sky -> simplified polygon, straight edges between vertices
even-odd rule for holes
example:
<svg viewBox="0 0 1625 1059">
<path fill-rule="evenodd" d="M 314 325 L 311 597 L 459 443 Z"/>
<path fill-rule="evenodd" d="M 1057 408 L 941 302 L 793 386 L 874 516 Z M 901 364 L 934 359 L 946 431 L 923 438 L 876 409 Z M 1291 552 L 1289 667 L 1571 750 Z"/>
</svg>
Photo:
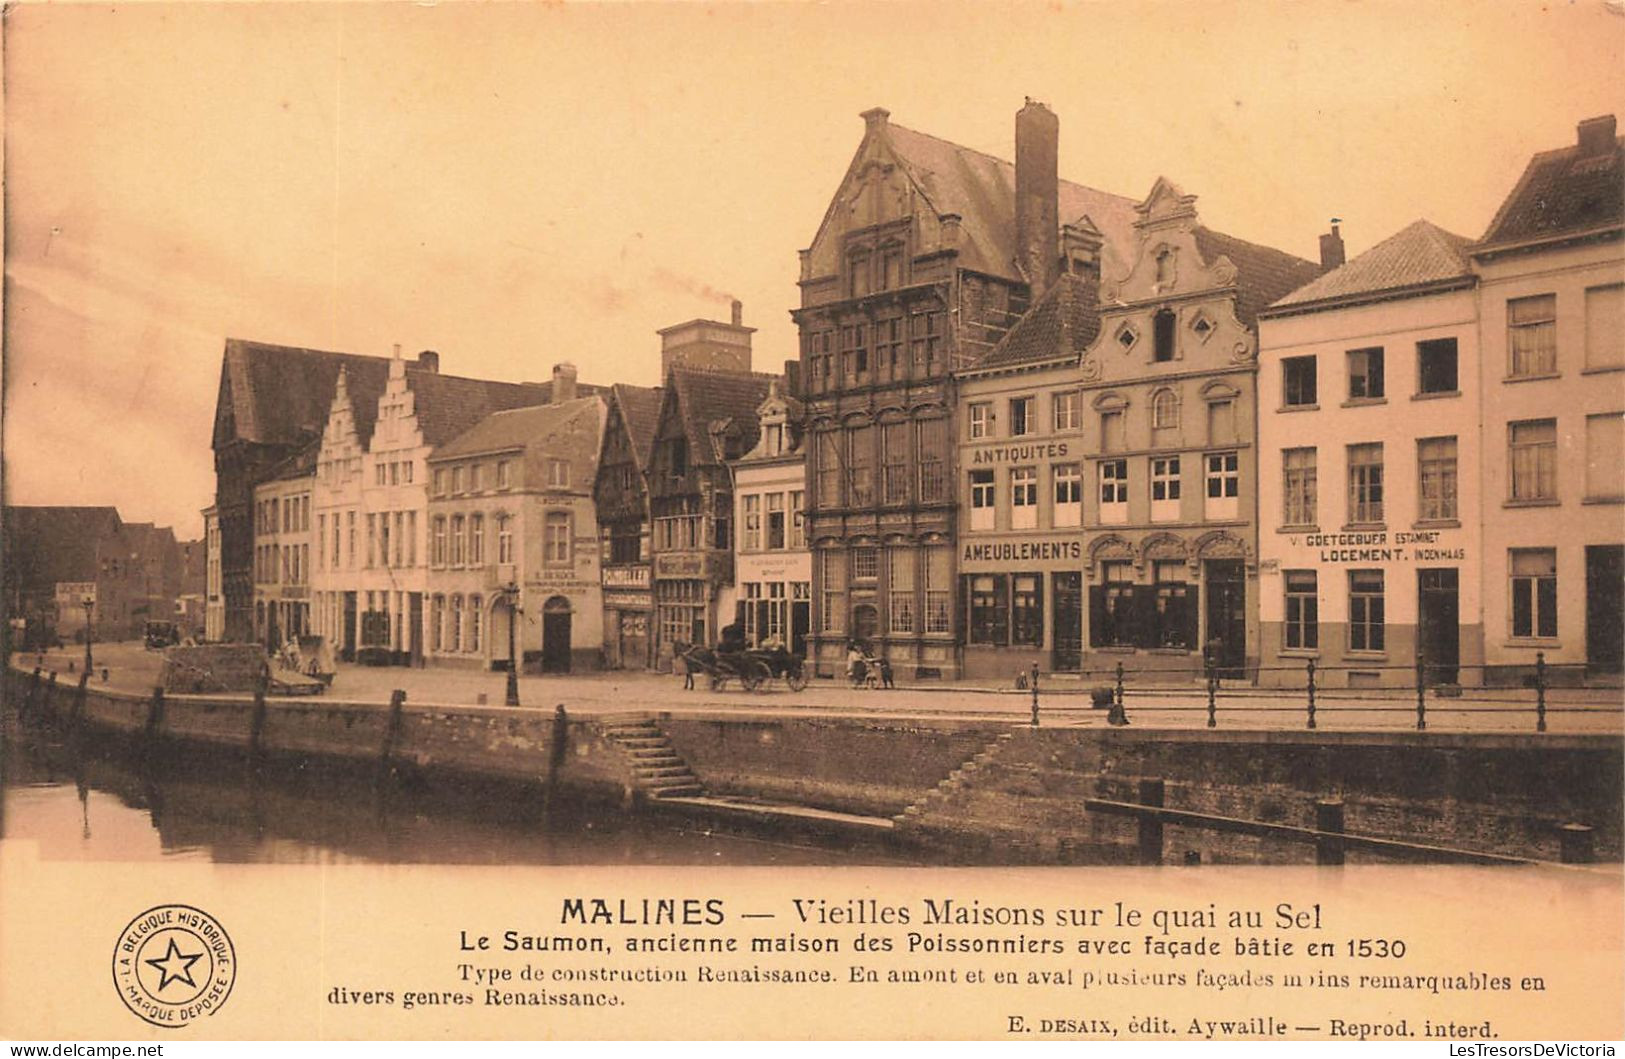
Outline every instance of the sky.
<svg viewBox="0 0 1625 1059">
<path fill-rule="evenodd" d="M 896 123 L 1010 159 L 1015 113 L 1030 95 L 1059 115 L 1062 177 L 1139 200 L 1162 174 L 1196 197 L 1204 224 L 1314 259 L 1318 234 L 1339 217 L 1351 257 L 1420 217 L 1477 238 L 1534 151 L 1570 144 L 1578 119 L 1625 109 L 1625 10 L 1619 3 L 1180 2 L 1130 3 L 176 4 L 9 6 L 4 19 L 5 162 L 4 489 L 7 504 L 115 504 L 126 521 L 155 521 L 196 537 L 214 490 L 210 436 L 225 337 L 380 355 L 436 349 L 447 374 L 542 381 L 562 359 L 578 363 L 583 381 L 658 383 L 658 328 L 701 316 L 725 319 L 731 298 L 742 300 L 759 370 L 796 356 L 797 250 L 807 246 L 862 137 L 861 110 L 884 105 Z"/>
</svg>

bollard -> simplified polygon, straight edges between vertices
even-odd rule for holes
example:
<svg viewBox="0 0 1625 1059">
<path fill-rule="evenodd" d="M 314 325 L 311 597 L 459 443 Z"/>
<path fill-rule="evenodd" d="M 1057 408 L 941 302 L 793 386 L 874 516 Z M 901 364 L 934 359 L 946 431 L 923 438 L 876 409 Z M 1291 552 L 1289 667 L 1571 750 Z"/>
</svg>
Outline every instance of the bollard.
<svg viewBox="0 0 1625 1059">
<path fill-rule="evenodd" d="M 1116 664 L 1115 671 L 1115 704 L 1120 711 L 1123 706 L 1124 702 L 1124 667 L 1121 661 Z"/>
<path fill-rule="evenodd" d="M 1339 837 L 1344 831 L 1344 802 L 1338 798 L 1326 798 L 1315 801 L 1315 830 L 1322 833 L 1315 838 L 1316 860 L 1317 865 L 1343 865 L 1345 861 L 1344 844 Z"/>
<path fill-rule="evenodd" d="M 1546 710 L 1546 665 L 1543 651 L 1538 651 L 1536 656 L 1535 673 L 1535 684 L 1537 700 L 1537 732 L 1543 732 L 1547 731 Z"/>
<path fill-rule="evenodd" d="M 75 662 L 73 659 L 69 659 L 68 664 L 68 673 L 75 673 Z"/>
<path fill-rule="evenodd" d="M 74 705 L 71 714 L 71 719 L 76 723 L 82 721 L 86 708 L 88 696 L 88 690 L 87 686 L 91 676 L 91 672 L 87 670 L 80 674 Z"/>
<path fill-rule="evenodd" d="M 148 714 L 146 719 L 145 732 L 149 737 L 158 735 L 163 722 L 164 702 L 164 692 L 162 686 L 155 686 L 149 704 Z"/>
<path fill-rule="evenodd" d="M 379 759 L 379 772 L 381 776 L 388 773 L 392 757 L 402 724 L 404 703 L 407 693 L 402 689 L 394 689 L 391 694 L 387 724 Z"/>
<path fill-rule="evenodd" d="M 1306 663 L 1306 682 L 1308 713 L 1307 728 L 1312 730 L 1317 728 L 1316 715 L 1316 695 L 1315 672 L 1316 668 L 1314 660 L 1310 659 Z"/>
<path fill-rule="evenodd" d="M 1425 660 L 1423 654 L 1419 648 L 1415 665 L 1416 672 L 1417 730 L 1425 730 L 1426 726 L 1425 713 L 1426 706 L 1425 693 Z"/>
<path fill-rule="evenodd" d="M 41 667 L 36 666 L 32 672 L 28 691 L 24 698 L 24 713 L 34 713 L 37 709 L 42 688 Z"/>
<path fill-rule="evenodd" d="M 263 674 L 255 682 L 253 696 L 253 709 L 249 745 L 251 756 L 258 757 L 262 752 L 264 730 L 267 717 L 266 695 L 267 689 L 267 682 Z"/>
<path fill-rule="evenodd" d="M 1591 827 L 1575 823 L 1568 823 L 1560 827 L 1560 862 L 1567 864 L 1589 864 L 1594 862 L 1594 833 Z"/>
<path fill-rule="evenodd" d="M 110 676 L 110 672 L 107 667 L 103 667 L 101 671 L 101 679 L 104 684 L 109 682 Z"/>
<path fill-rule="evenodd" d="M 49 673 L 49 677 L 44 689 L 44 693 L 41 708 L 42 713 L 50 713 L 53 706 L 54 694 L 57 682 L 58 674 L 54 670 Z"/>
<path fill-rule="evenodd" d="M 1031 726 L 1035 728 L 1039 727 L 1039 671 L 1038 666 L 1035 661 L 1031 667 L 1030 681 L 1031 697 Z"/>
<path fill-rule="evenodd" d="M 1213 667 L 1210 662 L 1207 666 L 1207 728 L 1216 728 L 1216 693 L 1218 686 L 1218 678 Z"/>
<path fill-rule="evenodd" d="M 1163 857 L 1163 824 L 1159 816 L 1152 814 L 1142 814 L 1139 818 L 1138 847 L 1140 864 L 1145 865 L 1161 865 Z M 1165 784 L 1162 778 L 1146 778 L 1139 781 L 1139 801 L 1142 805 L 1160 808 L 1164 806 Z"/>
</svg>

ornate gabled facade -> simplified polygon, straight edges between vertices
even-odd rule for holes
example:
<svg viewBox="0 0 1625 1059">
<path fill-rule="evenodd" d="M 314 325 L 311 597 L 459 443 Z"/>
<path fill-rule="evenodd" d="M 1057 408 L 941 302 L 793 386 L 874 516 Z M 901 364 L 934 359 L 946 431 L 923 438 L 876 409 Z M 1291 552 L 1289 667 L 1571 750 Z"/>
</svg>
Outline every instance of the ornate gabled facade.
<svg viewBox="0 0 1625 1059">
<path fill-rule="evenodd" d="M 782 645 L 799 657 L 804 657 L 811 628 L 811 557 L 806 545 L 804 512 L 805 476 L 798 401 L 783 392 L 776 379 L 756 412 L 761 431 L 754 447 L 734 462 L 737 620 L 743 627 L 746 643 L 753 646 Z"/>
<path fill-rule="evenodd" d="M 655 425 L 661 408 L 662 389 L 616 384 L 609 389 L 603 444 L 593 491 L 600 543 L 604 621 L 605 664 L 610 668 L 645 668 L 653 663 L 653 606 L 650 547 L 651 530 L 646 476 Z"/>
<path fill-rule="evenodd" d="M 863 639 L 888 657 L 899 673 L 953 676 L 959 672 L 955 578 L 956 507 L 953 373 L 989 351 L 1061 272 L 1098 272 L 1103 258 L 1115 264 L 1127 248 L 1131 201 L 1057 179 L 1058 125 L 1050 110 L 1030 100 L 1016 118 L 1016 165 L 892 124 L 882 108 L 865 112 L 866 134 L 810 246 L 801 253 L 802 306 L 792 314 L 801 332 L 802 389 L 808 432 L 808 534 L 814 557 L 814 620 L 811 654 L 824 676 L 842 668 L 849 639 Z"/>
</svg>

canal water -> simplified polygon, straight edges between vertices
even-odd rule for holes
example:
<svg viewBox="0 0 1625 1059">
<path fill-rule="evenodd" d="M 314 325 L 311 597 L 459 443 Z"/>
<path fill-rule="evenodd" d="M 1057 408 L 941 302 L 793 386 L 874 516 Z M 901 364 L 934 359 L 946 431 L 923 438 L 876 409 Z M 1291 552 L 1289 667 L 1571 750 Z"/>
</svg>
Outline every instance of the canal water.
<svg viewBox="0 0 1625 1059">
<path fill-rule="evenodd" d="M 612 807 L 566 805 L 542 811 L 540 794 L 530 797 L 508 790 L 459 787 L 424 790 L 313 764 L 254 771 L 238 756 L 185 750 L 154 759 L 117 743 L 88 744 L 6 718 L 0 771 L 3 793 L 0 833 L 7 840 L 37 842 L 41 859 L 99 861 L 189 859 L 226 863 L 380 863 L 642 865 L 836 865 L 916 863 L 891 850 L 716 830 L 669 815 L 628 813 Z"/>
</svg>

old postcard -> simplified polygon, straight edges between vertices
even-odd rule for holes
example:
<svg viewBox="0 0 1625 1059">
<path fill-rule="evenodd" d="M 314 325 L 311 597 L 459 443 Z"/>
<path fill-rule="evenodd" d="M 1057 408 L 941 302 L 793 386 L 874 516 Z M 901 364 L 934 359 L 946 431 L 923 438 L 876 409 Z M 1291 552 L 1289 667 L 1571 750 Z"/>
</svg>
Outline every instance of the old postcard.
<svg viewBox="0 0 1625 1059">
<path fill-rule="evenodd" d="M 1625 625 L 1625 13 L 1618 4 L 906 3 L 840 4 L 11 4 L 4 16 L 3 814 L 0 818 L 0 1036 L 19 1043 L 284 1040 L 839 1039 L 1426 1041 L 1485 1056 L 1495 1043 L 1616 1041 L 1625 1035 Z"/>
</svg>

